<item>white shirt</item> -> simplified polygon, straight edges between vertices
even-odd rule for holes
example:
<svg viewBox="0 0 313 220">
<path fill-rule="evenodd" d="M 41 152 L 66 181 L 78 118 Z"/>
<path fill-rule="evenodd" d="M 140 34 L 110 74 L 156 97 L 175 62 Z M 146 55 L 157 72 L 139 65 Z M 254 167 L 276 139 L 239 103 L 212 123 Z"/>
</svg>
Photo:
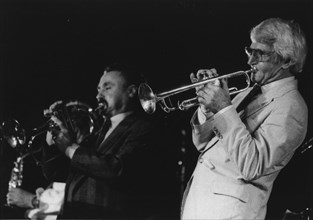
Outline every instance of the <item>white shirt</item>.
<svg viewBox="0 0 313 220">
<path fill-rule="evenodd" d="M 124 112 L 126 113 L 121 113 L 114 116 L 110 118 L 111 122 L 111 126 L 105 136 L 104 140 L 109 136 L 122 120 L 124 120 L 127 116 L 131 114 L 133 112 Z"/>
</svg>

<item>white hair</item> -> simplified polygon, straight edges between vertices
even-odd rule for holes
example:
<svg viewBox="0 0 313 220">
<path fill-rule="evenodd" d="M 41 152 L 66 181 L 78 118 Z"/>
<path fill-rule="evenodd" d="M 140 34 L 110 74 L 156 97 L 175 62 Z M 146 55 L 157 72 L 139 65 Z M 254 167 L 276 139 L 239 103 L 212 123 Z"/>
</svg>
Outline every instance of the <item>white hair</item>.
<svg viewBox="0 0 313 220">
<path fill-rule="evenodd" d="M 293 64 L 290 69 L 292 73 L 297 73 L 302 71 L 305 61 L 307 52 L 307 48 L 305 36 L 299 25 L 296 22 L 284 20 L 280 18 L 271 18 L 263 21 L 252 29 L 250 33 L 250 37 L 254 40 L 261 43 L 266 44 L 273 48 L 276 53 L 284 60 L 289 61 Z"/>
</svg>

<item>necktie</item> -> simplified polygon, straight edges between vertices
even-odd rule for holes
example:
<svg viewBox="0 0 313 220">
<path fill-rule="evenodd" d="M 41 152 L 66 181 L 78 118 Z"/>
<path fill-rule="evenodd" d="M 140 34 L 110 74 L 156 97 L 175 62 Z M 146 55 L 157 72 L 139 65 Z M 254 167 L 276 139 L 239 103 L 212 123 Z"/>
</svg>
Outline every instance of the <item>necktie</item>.
<svg viewBox="0 0 313 220">
<path fill-rule="evenodd" d="M 99 136 L 97 140 L 97 145 L 99 145 L 104 139 L 106 134 L 111 126 L 112 125 L 111 120 L 110 118 L 107 118 L 103 124 L 99 134 Z"/>
<path fill-rule="evenodd" d="M 237 107 L 236 109 L 238 113 L 242 110 L 246 108 L 249 103 L 258 95 L 261 94 L 262 90 L 261 92 L 261 86 L 257 84 L 255 84 L 252 89 L 248 94 Z"/>
</svg>

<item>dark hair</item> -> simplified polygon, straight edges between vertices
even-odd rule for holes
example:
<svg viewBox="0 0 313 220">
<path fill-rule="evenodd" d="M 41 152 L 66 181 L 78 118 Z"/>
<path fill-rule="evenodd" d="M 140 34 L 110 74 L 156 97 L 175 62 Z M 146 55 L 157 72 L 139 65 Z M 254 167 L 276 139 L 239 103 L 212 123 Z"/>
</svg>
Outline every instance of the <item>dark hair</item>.
<svg viewBox="0 0 313 220">
<path fill-rule="evenodd" d="M 124 78 L 126 82 L 128 85 L 133 84 L 137 86 L 138 88 L 139 84 L 145 81 L 144 76 L 134 69 L 134 67 L 124 63 L 119 63 L 117 62 L 110 65 L 105 68 L 105 71 L 109 72 L 110 71 L 119 71 Z"/>
<path fill-rule="evenodd" d="M 138 89 L 139 85 L 143 82 L 145 82 L 145 80 L 144 76 L 137 71 L 136 71 L 134 67 L 124 63 L 120 63 L 116 62 L 118 63 L 114 63 L 106 67 L 105 70 L 106 72 L 113 71 L 117 71 L 121 73 L 121 75 L 125 80 L 125 86 L 134 85 L 135 85 L 136 88 L 138 92 Z M 138 93 L 136 93 L 136 94 L 132 99 L 132 104 L 131 104 L 133 109 L 136 109 L 137 112 L 144 113 L 143 109 L 142 108 L 138 97 Z"/>
</svg>

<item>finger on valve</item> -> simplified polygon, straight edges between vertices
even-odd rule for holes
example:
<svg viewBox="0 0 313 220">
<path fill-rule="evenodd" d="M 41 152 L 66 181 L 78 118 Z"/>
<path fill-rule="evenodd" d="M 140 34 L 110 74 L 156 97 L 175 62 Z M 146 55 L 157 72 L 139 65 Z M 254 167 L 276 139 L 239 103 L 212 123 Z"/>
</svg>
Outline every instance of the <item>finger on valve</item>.
<svg viewBox="0 0 313 220">
<path fill-rule="evenodd" d="M 228 86 L 228 82 L 227 78 L 224 78 L 220 80 L 221 87 L 226 90 L 228 91 L 229 90 Z"/>
<path fill-rule="evenodd" d="M 190 75 L 190 79 L 192 83 L 195 83 L 199 81 L 199 79 L 194 75 L 196 74 L 192 73 Z M 200 89 L 204 86 L 202 85 L 198 86 L 195 87 L 196 93 L 197 93 L 199 89 Z"/>
<path fill-rule="evenodd" d="M 57 130 L 59 132 L 66 132 L 67 130 L 62 121 L 55 116 L 52 116 L 51 119 L 51 123 L 53 124 L 53 128 L 54 128 L 56 129 L 51 129 L 53 132 L 53 130 Z"/>
<path fill-rule="evenodd" d="M 212 68 L 213 69 L 202 69 L 198 70 L 197 74 L 197 78 L 200 80 L 204 80 L 210 78 L 212 78 L 218 76 L 216 69 Z"/>
<path fill-rule="evenodd" d="M 64 102 L 62 101 L 57 101 L 55 102 L 51 105 L 50 105 L 48 109 L 44 109 L 43 114 L 45 115 L 43 116 L 50 117 L 55 114 L 55 113 L 57 106 L 58 106 Z"/>
<path fill-rule="evenodd" d="M 210 72 L 208 70 L 204 69 L 200 69 L 199 71 L 198 69 L 196 76 L 197 74 L 197 79 L 200 80 L 204 80 L 208 78 L 210 78 L 213 76 L 210 76 Z"/>
<path fill-rule="evenodd" d="M 213 69 L 202 69 L 198 70 L 197 75 L 198 80 L 206 80 L 211 78 L 218 77 L 218 75 L 216 69 L 212 68 Z M 218 86 L 220 86 L 219 81 L 220 80 L 216 80 L 212 81 L 211 83 L 211 81 L 204 85 L 203 84 L 203 88 L 205 85 L 212 84 Z"/>
<path fill-rule="evenodd" d="M 190 79 L 192 83 L 198 82 L 198 80 L 195 75 L 196 74 L 192 73 L 190 75 Z"/>
<path fill-rule="evenodd" d="M 54 102 L 49 108 L 50 111 L 55 111 L 56 107 L 64 102 L 61 100 Z"/>
<path fill-rule="evenodd" d="M 48 131 L 46 135 L 46 141 L 49 146 L 54 145 L 55 144 L 54 139 L 54 138 L 51 131 Z"/>
</svg>

